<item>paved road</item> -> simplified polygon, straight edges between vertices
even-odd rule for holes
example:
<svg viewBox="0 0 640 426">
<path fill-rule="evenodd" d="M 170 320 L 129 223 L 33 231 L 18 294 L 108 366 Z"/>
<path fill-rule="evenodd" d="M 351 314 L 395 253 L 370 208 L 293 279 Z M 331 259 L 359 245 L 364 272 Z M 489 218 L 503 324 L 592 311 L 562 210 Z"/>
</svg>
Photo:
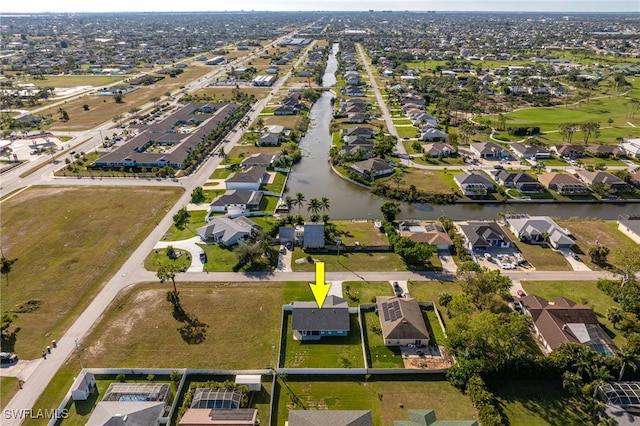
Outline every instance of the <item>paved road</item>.
<svg viewBox="0 0 640 426">
<path fill-rule="evenodd" d="M 367 59 L 361 44 L 357 44 L 357 48 L 362 62 L 368 75 L 371 87 L 374 91 L 376 98 L 389 133 L 397 138 L 396 152 L 403 155 L 407 154 L 406 150 L 398 133 L 387 106 L 383 98 L 371 69 L 371 65 Z"/>
</svg>

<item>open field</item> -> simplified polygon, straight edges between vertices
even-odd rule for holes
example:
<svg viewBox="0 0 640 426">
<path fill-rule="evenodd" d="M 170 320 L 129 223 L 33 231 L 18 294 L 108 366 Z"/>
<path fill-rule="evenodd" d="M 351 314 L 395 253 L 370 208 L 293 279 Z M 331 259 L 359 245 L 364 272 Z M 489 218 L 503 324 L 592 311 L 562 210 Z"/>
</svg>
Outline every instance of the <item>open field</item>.
<svg viewBox="0 0 640 426">
<path fill-rule="evenodd" d="M 30 83 L 38 87 L 71 88 L 81 86 L 91 86 L 96 88 L 100 88 L 123 80 L 132 77 L 129 75 L 124 76 L 104 75 L 45 75 L 43 79 L 33 79 L 22 77 L 21 76 L 20 83 Z"/>
<path fill-rule="evenodd" d="M 617 248 L 621 248 L 635 244 L 632 240 L 618 230 L 616 221 L 606 221 L 597 219 L 593 220 L 588 220 L 580 219 L 578 220 L 559 220 L 555 222 L 560 226 L 568 228 L 575 238 L 575 242 L 578 247 L 576 250 L 582 261 L 586 263 L 591 269 L 599 269 L 599 267 L 591 262 L 588 252 L 590 247 L 596 246 L 596 241 L 600 244 L 612 250 Z"/>
<path fill-rule="evenodd" d="M 541 296 L 552 302 L 556 297 L 563 296 L 577 303 L 584 304 L 592 308 L 595 312 L 600 322 L 609 335 L 620 348 L 626 339 L 614 329 L 612 324 L 606 317 L 607 308 L 614 306 L 621 307 L 613 299 L 597 288 L 597 281 L 522 281 L 523 288 L 527 294 L 533 294 Z"/>
<path fill-rule="evenodd" d="M 17 352 L 22 359 L 37 358 L 44 347 L 63 333 L 89 303 L 100 288 L 117 270 L 130 254 L 176 201 L 183 189 L 179 188 L 39 187 L 33 187 L 2 203 L 1 227 L 3 231 L 3 252 L 9 258 L 18 258 L 9 275 L 10 285 L 4 285 L 0 300 L 3 310 L 16 310 L 30 300 L 39 303 L 35 310 L 19 314 L 13 326 L 20 328 L 15 340 L 3 340 L 2 350 Z"/>
<path fill-rule="evenodd" d="M 401 188 L 409 188 L 412 184 L 419 190 L 431 192 L 435 192 L 450 193 L 456 189 L 453 179 L 454 175 L 447 171 L 442 172 L 437 170 L 431 170 L 407 168 L 399 175 L 403 178 L 399 186 Z M 394 188 L 398 186 L 390 177 L 379 179 Z M 460 174 L 460 171 L 455 172 Z"/>
<path fill-rule="evenodd" d="M 475 411 L 469 399 L 453 387 L 439 375 L 419 375 L 387 380 L 372 378 L 365 382 L 356 378 L 335 379 L 329 376 L 292 376 L 287 378 L 287 388 L 279 381 L 276 393 L 278 402 L 276 424 L 284 424 L 288 417 L 288 410 L 295 409 L 371 410 L 374 426 L 392 426 L 395 420 L 408 420 L 408 409 L 435 409 L 438 420 L 476 419 Z M 297 400 L 297 404 L 292 403 Z"/>
<path fill-rule="evenodd" d="M 577 426 L 587 424 L 588 415 L 579 410 L 577 402 L 572 399 L 562 387 L 561 381 L 531 379 L 525 380 L 512 379 L 508 381 L 503 381 L 487 384 L 496 397 L 511 426 L 541 426 L 545 425 L 562 426 Z"/>
<path fill-rule="evenodd" d="M 228 159 L 238 158 L 241 161 L 246 158 L 254 154 L 260 153 L 261 154 L 279 154 L 282 150 L 282 148 L 275 146 L 262 147 L 251 144 L 246 144 L 244 145 L 238 145 L 233 148 L 228 154 Z"/>
<path fill-rule="evenodd" d="M 296 263 L 295 260 L 304 258 L 309 254 L 314 260 L 324 262 L 327 271 L 405 271 L 406 267 L 399 255 L 389 252 L 341 252 L 339 257 L 334 253 L 307 251 L 297 248 L 293 251 L 292 271 L 303 271 L 310 272 L 315 271 L 315 263 Z"/>
<path fill-rule="evenodd" d="M 350 329 L 348 335 L 343 337 L 336 336 L 332 337 L 324 337 L 317 341 L 309 341 L 301 342 L 293 338 L 292 319 L 294 315 L 287 313 L 286 320 L 287 327 L 282 349 L 284 360 L 280 360 L 285 368 L 364 368 L 364 362 L 362 354 L 362 343 L 360 339 L 360 329 L 356 313 L 350 316 Z"/>
<path fill-rule="evenodd" d="M 178 282 L 181 304 L 190 321 L 178 314 L 173 314 L 171 304 L 165 300 L 165 292 L 171 288 L 171 283 L 152 283 L 137 286 L 116 299 L 83 343 L 82 359 L 86 367 L 128 367 L 134 365 L 139 367 L 198 368 L 240 369 L 263 368 L 270 366 L 274 362 L 272 346 L 278 342 L 280 330 L 281 307 L 284 302 L 286 284 L 273 282 L 235 283 L 211 283 L 191 284 Z M 294 286 L 293 291 L 302 291 L 302 286 Z M 307 285 L 305 290 L 311 295 Z"/>
<path fill-rule="evenodd" d="M 204 98 L 224 99 L 231 100 L 232 98 L 232 93 L 235 87 L 229 86 L 213 86 L 200 89 L 192 93 L 194 96 L 198 96 Z M 270 90 L 268 89 L 251 86 L 243 86 L 239 89 L 250 95 L 252 94 L 256 96 L 256 98 L 260 99 L 266 96 Z"/>
<path fill-rule="evenodd" d="M 111 120 L 114 116 L 119 115 L 127 116 L 128 111 L 149 102 L 152 97 L 162 97 L 165 92 L 171 92 L 211 71 L 208 67 L 200 66 L 193 66 L 185 69 L 183 73 L 175 78 L 167 77 L 149 86 L 144 86 L 124 96 L 122 103 L 116 103 L 113 98 L 109 96 L 87 95 L 65 103 L 62 108 L 67 111 L 70 118 L 68 122 L 54 122 L 48 130 L 64 131 L 86 130 Z M 43 111 L 42 115 L 51 115 L 59 118 L 58 106 Z M 89 111 L 84 111 L 83 104 L 89 105 Z"/>
</svg>

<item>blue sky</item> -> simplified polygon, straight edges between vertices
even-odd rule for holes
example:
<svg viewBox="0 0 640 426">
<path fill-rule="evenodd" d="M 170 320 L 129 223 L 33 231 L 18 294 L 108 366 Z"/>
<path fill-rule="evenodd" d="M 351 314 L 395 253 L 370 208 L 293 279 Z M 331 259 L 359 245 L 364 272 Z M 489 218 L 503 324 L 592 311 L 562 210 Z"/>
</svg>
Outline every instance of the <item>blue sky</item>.
<svg viewBox="0 0 640 426">
<path fill-rule="evenodd" d="M 183 4 L 172 1 L 143 0 L 133 1 L 127 0 L 60 1 L 40 0 L 18 1 L 6 1 L 0 8 L 0 12 L 114 12 L 143 11 L 206 11 L 245 10 L 266 10 L 279 11 L 302 10 L 381 10 L 385 9 L 398 10 L 501 11 L 571 12 L 640 12 L 640 0 L 538 0 L 534 1 L 518 0 L 484 0 L 480 1 L 464 0 L 405 0 L 400 2 L 387 0 L 283 0 L 270 1 L 258 0 L 239 0 L 233 1 L 213 0 L 192 0 Z"/>
</svg>

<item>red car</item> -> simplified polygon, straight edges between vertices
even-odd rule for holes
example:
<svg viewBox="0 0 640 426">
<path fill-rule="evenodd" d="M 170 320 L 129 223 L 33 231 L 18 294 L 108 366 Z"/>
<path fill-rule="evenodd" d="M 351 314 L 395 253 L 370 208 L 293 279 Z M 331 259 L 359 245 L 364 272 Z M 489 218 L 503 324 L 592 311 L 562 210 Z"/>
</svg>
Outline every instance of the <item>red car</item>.
<svg viewBox="0 0 640 426">
<path fill-rule="evenodd" d="M 523 290 L 517 290 L 517 294 L 519 297 L 523 297 L 527 295 L 526 294 Z"/>
</svg>

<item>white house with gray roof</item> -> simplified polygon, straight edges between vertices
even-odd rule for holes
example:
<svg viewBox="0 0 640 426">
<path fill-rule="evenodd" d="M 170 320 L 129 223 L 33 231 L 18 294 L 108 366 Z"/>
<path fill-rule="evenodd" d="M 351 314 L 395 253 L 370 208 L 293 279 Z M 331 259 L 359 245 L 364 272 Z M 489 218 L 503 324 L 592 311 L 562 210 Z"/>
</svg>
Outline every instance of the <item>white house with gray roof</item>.
<svg viewBox="0 0 640 426">
<path fill-rule="evenodd" d="M 206 243 L 219 243 L 225 246 L 231 246 L 244 240 L 256 234 L 262 228 L 246 217 L 241 216 L 233 219 L 225 217 L 214 217 L 204 226 L 197 229 L 198 236 Z"/>
<path fill-rule="evenodd" d="M 510 229 L 516 237 L 524 239 L 530 242 L 544 242 L 546 237 L 546 241 L 554 248 L 558 249 L 563 248 L 571 248 L 575 243 L 570 237 L 568 231 L 560 227 L 549 216 L 531 216 L 527 214 L 517 214 L 515 215 L 505 215 L 505 221 Z"/>
<path fill-rule="evenodd" d="M 230 190 L 214 199 L 210 205 L 210 212 L 225 212 L 234 207 L 243 211 L 246 211 L 259 209 L 263 197 L 263 193 L 259 191 L 241 190 Z"/>
<path fill-rule="evenodd" d="M 253 166 L 245 171 L 232 175 L 225 180 L 225 186 L 227 190 L 237 189 L 238 190 L 251 190 L 255 191 L 259 190 L 261 185 L 269 179 L 265 167 Z"/>
</svg>

